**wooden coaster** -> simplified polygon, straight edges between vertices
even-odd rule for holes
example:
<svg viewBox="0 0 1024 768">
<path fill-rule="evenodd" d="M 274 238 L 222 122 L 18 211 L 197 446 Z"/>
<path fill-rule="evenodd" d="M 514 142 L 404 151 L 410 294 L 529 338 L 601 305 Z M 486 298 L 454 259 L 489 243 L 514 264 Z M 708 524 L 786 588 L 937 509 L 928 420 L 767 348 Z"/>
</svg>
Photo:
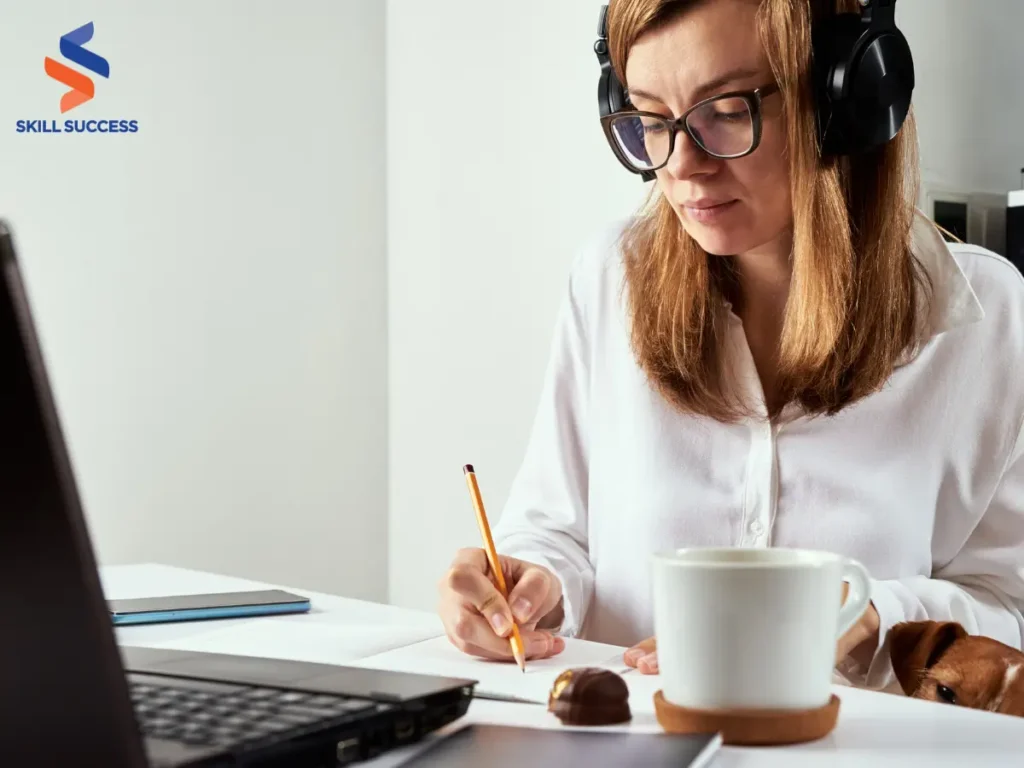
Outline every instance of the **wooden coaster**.
<svg viewBox="0 0 1024 768">
<path fill-rule="evenodd" d="M 653 697 L 658 722 L 667 733 L 685 734 L 706 733 L 722 733 L 723 744 L 743 746 L 772 746 L 810 742 L 827 736 L 835 727 L 840 709 L 840 699 L 834 694 L 826 705 L 818 709 L 790 711 L 768 710 L 701 710 L 679 707 L 666 702 L 660 689 Z"/>
</svg>

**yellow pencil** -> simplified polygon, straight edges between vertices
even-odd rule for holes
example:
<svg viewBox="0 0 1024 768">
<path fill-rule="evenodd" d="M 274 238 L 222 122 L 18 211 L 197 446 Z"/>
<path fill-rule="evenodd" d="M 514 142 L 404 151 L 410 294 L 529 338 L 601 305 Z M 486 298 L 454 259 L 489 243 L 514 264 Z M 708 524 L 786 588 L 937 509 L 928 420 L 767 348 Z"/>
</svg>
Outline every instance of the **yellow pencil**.
<svg viewBox="0 0 1024 768">
<path fill-rule="evenodd" d="M 490 565 L 491 570 L 495 577 L 496 586 L 503 598 L 508 599 L 508 593 L 503 574 L 493 540 L 473 466 L 468 464 L 463 467 L 476 515 L 478 524 L 484 543 L 484 549 Z M 512 631 L 509 639 L 513 655 L 520 669 L 525 673 L 525 650 L 518 628 L 513 618 Z"/>
</svg>

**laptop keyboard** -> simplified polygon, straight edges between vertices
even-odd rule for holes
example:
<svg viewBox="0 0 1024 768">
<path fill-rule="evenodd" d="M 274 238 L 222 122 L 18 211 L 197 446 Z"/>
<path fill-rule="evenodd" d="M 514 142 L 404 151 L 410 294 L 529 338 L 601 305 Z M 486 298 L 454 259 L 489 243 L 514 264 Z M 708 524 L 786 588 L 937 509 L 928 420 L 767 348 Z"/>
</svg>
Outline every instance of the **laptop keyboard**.
<svg viewBox="0 0 1024 768">
<path fill-rule="evenodd" d="M 128 681 L 138 722 L 145 736 L 200 746 L 227 747 L 256 745 L 267 740 L 276 741 L 342 724 L 361 715 L 373 713 L 380 705 L 369 701 L 334 695 L 309 694 L 254 686 L 245 686 L 132 674 Z"/>
</svg>

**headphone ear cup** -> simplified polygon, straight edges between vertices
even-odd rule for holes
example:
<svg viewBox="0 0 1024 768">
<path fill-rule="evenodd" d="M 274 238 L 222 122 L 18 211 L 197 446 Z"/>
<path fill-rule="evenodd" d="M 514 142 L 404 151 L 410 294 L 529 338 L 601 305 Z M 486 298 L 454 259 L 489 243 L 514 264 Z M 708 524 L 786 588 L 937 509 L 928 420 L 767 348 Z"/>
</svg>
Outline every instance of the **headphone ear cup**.
<svg viewBox="0 0 1024 768">
<path fill-rule="evenodd" d="M 849 154 L 852 149 L 851 134 L 855 128 L 855 119 L 848 96 L 851 80 L 851 60 L 863 29 L 859 15 L 846 13 L 836 15 L 821 22 L 815 29 L 813 35 L 813 80 L 819 141 L 824 155 L 838 155 Z"/>
<path fill-rule="evenodd" d="M 915 78 L 912 54 L 904 35 L 894 25 L 875 31 L 867 30 L 857 14 L 841 14 L 824 21 L 814 35 L 814 78 L 819 138 L 823 155 L 852 155 L 865 152 L 887 143 L 896 136 L 909 114 Z"/>
<path fill-rule="evenodd" d="M 862 151 L 870 150 L 889 142 L 898 134 L 909 113 L 915 81 L 914 65 L 909 45 L 899 29 L 891 28 L 866 40 L 853 69 L 849 97 L 856 115 L 855 149 Z"/>
<path fill-rule="evenodd" d="M 609 90 L 609 101 L 612 111 L 615 112 L 622 110 L 629 104 L 629 100 L 624 88 L 613 72 L 610 77 Z"/>
<path fill-rule="evenodd" d="M 614 72 L 613 68 L 609 65 L 603 66 L 599 82 L 599 103 L 601 116 L 606 116 L 622 109 L 627 105 L 628 99 L 624 89 Z"/>
</svg>

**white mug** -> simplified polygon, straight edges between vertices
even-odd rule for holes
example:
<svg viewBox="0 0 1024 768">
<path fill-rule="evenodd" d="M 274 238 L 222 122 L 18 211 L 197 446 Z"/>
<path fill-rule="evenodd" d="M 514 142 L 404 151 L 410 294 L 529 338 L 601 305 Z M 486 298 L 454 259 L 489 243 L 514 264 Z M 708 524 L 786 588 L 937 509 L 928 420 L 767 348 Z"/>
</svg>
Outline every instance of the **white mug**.
<svg viewBox="0 0 1024 768">
<path fill-rule="evenodd" d="M 870 603 L 870 583 L 866 568 L 856 561 L 832 553 L 787 549 L 710 548 L 677 550 L 653 556 L 654 623 L 662 694 L 667 702 L 685 708 L 798 710 L 823 707 L 830 701 L 837 640 L 859 620 Z M 849 592 L 843 602 L 842 583 L 849 583 Z"/>
</svg>

